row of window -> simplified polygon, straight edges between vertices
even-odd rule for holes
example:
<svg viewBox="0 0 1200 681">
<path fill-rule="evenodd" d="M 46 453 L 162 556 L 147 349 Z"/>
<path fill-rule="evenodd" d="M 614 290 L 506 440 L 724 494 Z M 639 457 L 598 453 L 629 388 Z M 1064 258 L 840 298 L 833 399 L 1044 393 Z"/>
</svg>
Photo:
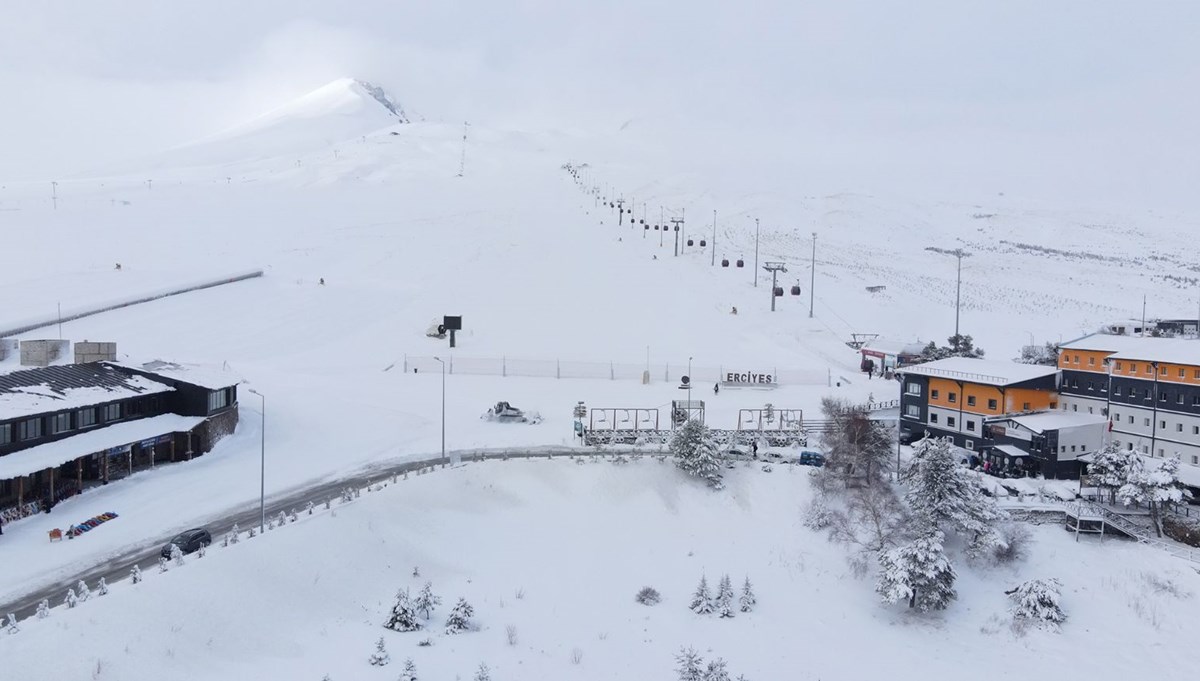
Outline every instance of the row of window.
<svg viewBox="0 0 1200 681">
<path fill-rule="evenodd" d="M 226 407 L 229 403 L 228 393 L 230 389 L 222 389 L 210 392 L 208 399 L 208 410 L 210 413 L 219 409 Z"/>
<path fill-rule="evenodd" d="M 103 420 L 107 422 L 116 421 L 122 419 L 122 406 L 119 402 L 101 407 L 91 407 L 75 411 L 56 414 L 46 418 L 39 417 L 31 418 L 16 422 L 15 434 L 13 424 L 0 424 L 0 445 L 9 444 L 15 441 L 24 442 L 41 438 L 44 434 L 44 426 L 48 427 L 49 435 L 56 435 L 73 430 L 91 427 L 98 423 L 97 409 L 101 412 Z M 140 415 L 141 407 L 137 402 L 129 403 L 128 415 Z"/>
<path fill-rule="evenodd" d="M 1190 460 L 1193 465 L 1200 465 L 1200 455 L 1191 455 Z M 1159 458 L 1165 458 L 1165 448 L 1158 448 L 1154 455 Z M 1141 449 L 1141 453 L 1150 455 L 1150 446 L 1142 444 Z M 1181 454 L 1176 450 L 1173 454 L 1174 458 L 1182 460 Z M 1116 447 L 1120 447 L 1122 443 L 1118 440 L 1114 440 L 1113 443 Z M 1134 450 L 1134 443 L 1128 443 L 1128 450 Z"/>
<path fill-rule="evenodd" d="M 1168 421 L 1160 419 L 1158 427 L 1160 431 L 1167 431 L 1168 427 Z M 1175 432 L 1184 432 L 1184 423 L 1180 422 L 1175 422 Z M 1200 435 L 1200 425 L 1191 425 L 1191 434 L 1196 435 Z M 1143 417 L 1143 424 L 1146 428 L 1151 426 L 1151 419 L 1148 417 Z M 1114 422 L 1121 423 L 1121 417 L 1118 412 L 1113 412 Z M 1127 415 L 1127 424 L 1133 424 L 1135 420 L 1133 415 Z"/>
<path fill-rule="evenodd" d="M 1072 358 L 1064 353 L 1064 364 L 1072 363 L 1076 365 L 1081 365 L 1081 360 L 1080 355 L 1076 354 Z M 1114 360 L 1113 367 L 1114 372 L 1125 372 L 1123 362 Z M 1139 364 L 1132 361 L 1129 365 L 1128 373 L 1134 375 L 1138 373 Z M 1177 367 L 1177 377 L 1184 380 L 1187 376 L 1187 368 L 1183 367 Z M 1153 375 L 1153 364 L 1144 364 L 1144 375 Z M 1200 368 L 1192 368 L 1192 378 L 1200 381 Z M 1168 366 L 1159 366 L 1159 376 L 1166 376 L 1168 373 Z M 1096 360 L 1095 356 L 1089 356 L 1087 364 L 1092 367 L 1096 367 Z"/>
</svg>

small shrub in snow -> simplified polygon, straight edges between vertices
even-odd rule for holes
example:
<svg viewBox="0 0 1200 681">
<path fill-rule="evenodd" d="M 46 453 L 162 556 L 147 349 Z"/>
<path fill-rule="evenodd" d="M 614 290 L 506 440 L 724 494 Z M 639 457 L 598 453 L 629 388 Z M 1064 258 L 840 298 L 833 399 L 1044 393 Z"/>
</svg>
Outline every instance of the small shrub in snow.
<svg viewBox="0 0 1200 681">
<path fill-rule="evenodd" d="M 172 560 L 176 566 L 182 566 L 184 563 L 184 555 L 179 545 L 173 543 L 170 555 Z"/>
<path fill-rule="evenodd" d="M 999 539 L 992 551 L 992 558 L 995 564 L 1009 564 L 1017 562 L 1025 558 L 1031 534 L 1026 527 L 1017 523 L 1007 523 L 1000 526 L 997 531 Z"/>
<path fill-rule="evenodd" d="M 704 681 L 731 681 L 727 669 L 727 664 L 722 658 L 718 658 L 708 663 L 703 676 Z"/>
<path fill-rule="evenodd" d="M 579 665 L 582 661 L 583 657 L 583 651 L 579 648 L 573 648 L 570 655 L 570 660 L 571 664 L 575 665 Z"/>
<path fill-rule="evenodd" d="M 511 624 L 506 626 L 506 641 L 509 646 L 516 646 L 518 642 L 518 632 L 516 626 Z"/>
<path fill-rule="evenodd" d="M 418 642 L 418 647 L 432 647 L 433 643 L 431 638 L 427 638 Z"/>
<path fill-rule="evenodd" d="M 248 531 L 247 538 L 255 538 L 257 533 L 255 528 L 252 525 L 251 527 Z"/>
<path fill-rule="evenodd" d="M 519 587 L 514 593 L 514 597 L 519 600 L 524 599 L 525 595 L 525 591 L 523 587 Z"/>
<path fill-rule="evenodd" d="M 369 656 L 369 663 L 374 666 L 386 666 L 390 661 L 390 657 L 385 648 L 385 644 L 384 640 L 381 636 L 377 641 L 375 647 L 375 651 Z"/>
<path fill-rule="evenodd" d="M 756 598 L 753 592 L 752 585 L 747 575 L 744 582 L 739 600 L 739 604 L 741 612 L 750 612 L 756 604 Z"/>
<path fill-rule="evenodd" d="M 284 511 L 281 510 L 277 518 L 276 519 L 276 523 L 277 527 L 281 527 L 286 524 L 287 520 L 287 516 Z"/>
<path fill-rule="evenodd" d="M 80 580 L 77 584 L 77 593 L 79 602 L 85 602 L 91 598 L 91 590 L 83 580 Z"/>
<path fill-rule="evenodd" d="M 16 617 L 13 613 L 9 613 L 7 623 L 7 630 L 9 634 L 15 634 L 20 631 Z"/>
<path fill-rule="evenodd" d="M 441 602 L 441 598 L 432 592 L 431 582 L 427 581 L 419 592 L 414 601 L 413 606 L 415 611 L 421 613 L 425 619 L 429 619 L 432 613 Z"/>
<path fill-rule="evenodd" d="M 651 606 L 658 604 L 661 600 L 661 596 L 659 592 L 652 587 L 647 586 L 642 588 L 635 597 L 636 602 L 644 605 Z"/>
<path fill-rule="evenodd" d="M 96 594 L 99 596 L 108 595 L 108 588 L 105 577 L 101 577 L 98 582 L 96 590 Z"/>
<path fill-rule="evenodd" d="M 765 464 L 761 467 L 762 472 L 769 473 L 773 472 L 773 467 L 769 464 Z"/>
<path fill-rule="evenodd" d="M 1013 613 L 1014 619 L 1031 621 L 1041 626 L 1055 628 L 1065 620 L 1066 616 L 1060 605 L 1060 582 L 1056 579 L 1039 580 L 1035 579 L 1023 583 L 1011 590 L 1004 592 L 1014 600 Z"/>
<path fill-rule="evenodd" d="M 325 511 L 326 510 L 330 510 L 331 506 L 332 498 L 327 498 L 324 504 Z"/>
<path fill-rule="evenodd" d="M 50 611 L 49 603 L 48 599 L 44 599 L 39 602 L 36 613 L 37 619 L 45 619 L 49 617 Z"/>
<path fill-rule="evenodd" d="M 473 678 L 473 681 L 490 681 L 490 671 L 486 663 L 481 662 Z"/>
<path fill-rule="evenodd" d="M 402 590 L 397 593 L 396 600 L 389 618 L 384 627 L 395 631 L 406 632 L 419 630 L 422 626 L 417 617 L 417 613 L 412 603 L 407 590 Z"/>
<path fill-rule="evenodd" d="M 731 585 L 731 580 L 727 574 L 722 576 L 720 581 L 716 598 L 715 608 L 721 618 L 730 618 L 734 617 L 734 608 L 733 603 L 735 595 Z"/>
<path fill-rule="evenodd" d="M 833 514 L 827 505 L 825 499 L 821 496 L 817 496 L 810 503 L 803 520 L 803 524 L 810 529 L 820 531 L 829 528 L 833 522 Z"/>
<path fill-rule="evenodd" d="M 266 523 L 265 530 L 267 531 L 275 529 L 275 521 L 273 517 L 272 518 L 268 518 Z"/>
<path fill-rule="evenodd" d="M 238 543 L 239 539 L 240 531 L 238 526 L 235 522 L 228 535 L 228 544 L 234 544 Z"/>
<path fill-rule="evenodd" d="M 164 557 L 160 557 L 158 562 L 160 573 L 166 573 L 169 569 L 168 559 Z"/>
<path fill-rule="evenodd" d="M 448 634 L 457 634 L 471 629 L 473 625 L 471 618 L 474 613 L 473 607 L 464 599 L 460 598 L 449 614 L 445 626 L 445 632 Z"/>
<path fill-rule="evenodd" d="M 711 596 L 707 585 L 706 576 L 703 576 L 693 596 L 689 606 L 692 611 L 698 614 L 710 614 L 713 610 L 713 605 Z"/>
<path fill-rule="evenodd" d="M 76 594 L 74 588 L 70 589 L 69 588 L 63 603 L 69 608 L 73 608 L 77 606 L 78 602 L 78 598 Z"/>
<path fill-rule="evenodd" d="M 143 579 L 143 576 L 139 566 L 134 565 L 130 571 L 131 583 L 136 584 L 140 583 Z"/>
<path fill-rule="evenodd" d="M 420 578 L 420 573 L 419 566 L 414 566 L 412 574 L 412 577 L 415 579 Z"/>
<path fill-rule="evenodd" d="M 399 681 L 418 681 L 418 676 L 414 661 L 410 658 L 405 659 L 404 667 L 398 680 Z"/>
</svg>

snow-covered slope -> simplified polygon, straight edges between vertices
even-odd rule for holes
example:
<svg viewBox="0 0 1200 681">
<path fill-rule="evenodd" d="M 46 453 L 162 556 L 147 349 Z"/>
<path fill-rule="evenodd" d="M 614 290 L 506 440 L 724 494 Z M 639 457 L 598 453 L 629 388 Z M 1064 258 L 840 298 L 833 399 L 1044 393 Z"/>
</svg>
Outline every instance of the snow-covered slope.
<svg viewBox="0 0 1200 681">
<path fill-rule="evenodd" d="M 674 679 L 674 653 L 690 645 L 707 659 L 725 658 L 732 673 L 751 679 L 949 679 L 1076 678 L 1109 681 L 1136 677 L 1176 678 L 1188 665 L 1199 576 L 1164 553 L 1133 543 L 1087 538 L 1077 543 L 1057 525 L 1035 526 L 1028 559 L 1003 568 L 969 565 L 954 552 L 959 597 L 945 612 L 923 616 L 878 603 L 871 580 L 853 577 L 843 549 L 801 525 L 802 510 L 812 496 L 805 467 L 778 466 L 768 475 L 754 466 L 727 471 L 728 489 L 717 494 L 683 477 L 673 466 L 646 459 L 626 464 L 541 461 L 476 464 L 412 477 L 310 517 L 301 508 L 299 522 L 186 562 L 135 586 L 123 581 L 73 610 L 56 608 L 49 619 L 24 621 L 18 635 L 0 637 L 0 654 L 13 678 L 28 679 L 264 679 L 395 679 L 407 657 L 414 659 L 421 678 L 469 679 L 483 662 L 494 679 Z M 1030 578 L 1060 578 L 1068 620 L 1060 633 L 1012 630 L 1005 591 Z M 687 605 L 702 574 L 713 588 L 724 573 L 738 586 L 749 576 L 759 605 L 730 619 L 692 614 Z M 418 592 L 427 579 L 443 600 L 422 632 L 398 633 L 382 628 L 399 589 Z M 452 636 L 442 633 L 446 615 L 460 596 L 474 605 L 478 630 Z M 367 664 L 377 638 L 383 637 L 392 663 L 381 670 Z M 664 600 L 653 608 L 637 604 L 633 595 L 644 586 L 656 587 Z"/>
</svg>

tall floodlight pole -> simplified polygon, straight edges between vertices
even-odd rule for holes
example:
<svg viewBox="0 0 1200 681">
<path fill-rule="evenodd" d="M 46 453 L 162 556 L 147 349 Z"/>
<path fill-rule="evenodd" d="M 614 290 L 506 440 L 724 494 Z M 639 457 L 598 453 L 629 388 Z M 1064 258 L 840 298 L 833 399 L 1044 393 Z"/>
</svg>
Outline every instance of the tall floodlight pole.
<svg viewBox="0 0 1200 681">
<path fill-rule="evenodd" d="M 814 306 L 815 272 L 815 257 L 817 233 L 813 232 L 812 256 L 810 270 L 811 270 L 810 289 L 810 305 L 809 318 L 813 318 Z"/>
<path fill-rule="evenodd" d="M 949 255 L 956 256 L 957 262 L 956 291 L 955 316 L 955 338 L 959 337 L 960 333 L 961 288 L 961 281 L 962 259 L 965 257 L 971 257 L 971 253 L 958 248 L 953 251 L 934 251 Z"/>
<path fill-rule="evenodd" d="M 779 262 L 765 262 L 762 269 L 772 272 L 772 284 L 770 293 L 771 297 L 771 311 L 774 312 L 776 307 L 775 301 L 777 285 L 776 279 L 779 272 L 787 272 L 785 263 Z"/>
<path fill-rule="evenodd" d="M 660 247 L 664 246 L 663 245 L 663 234 L 666 230 L 665 215 L 665 210 L 660 204 L 660 221 L 659 225 L 660 237 Z"/>
<path fill-rule="evenodd" d="M 754 286 L 757 287 L 758 281 L 758 275 L 757 273 L 759 265 L 759 220 L 756 216 L 755 220 L 756 228 L 755 253 L 754 278 Z"/>
<path fill-rule="evenodd" d="M 445 444 L 445 362 L 438 357 L 433 358 L 441 364 L 442 379 L 441 386 L 441 458 L 444 464 L 446 459 Z"/>
<path fill-rule="evenodd" d="M 692 375 L 691 365 L 693 357 L 689 356 L 688 361 L 688 377 L 689 379 L 687 387 L 688 393 L 688 407 L 689 421 L 692 407 L 691 401 L 692 395 L 691 391 L 694 378 Z"/>
<path fill-rule="evenodd" d="M 248 391 L 261 399 L 261 421 L 260 468 L 260 535 L 265 531 L 265 396 L 256 390 L 252 388 Z"/>
<path fill-rule="evenodd" d="M 671 221 L 675 235 L 675 249 L 674 255 L 678 257 L 680 250 L 679 246 L 681 226 L 684 222 L 682 218 L 672 218 Z"/>
<path fill-rule="evenodd" d="M 714 216 L 713 226 L 712 245 L 712 250 L 710 266 L 715 266 L 716 235 L 717 221 L 717 212 L 715 208 L 713 212 Z"/>
<path fill-rule="evenodd" d="M 465 156 L 467 144 L 467 138 L 468 122 L 464 121 L 463 129 L 459 171 L 457 177 L 463 177 L 465 170 Z"/>
<path fill-rule="evenodd" d="M 56 209 L 57 207 L 57 187 L 58 181 L 52 181 L 52 198 L 53 208 Z"/>
</svg>

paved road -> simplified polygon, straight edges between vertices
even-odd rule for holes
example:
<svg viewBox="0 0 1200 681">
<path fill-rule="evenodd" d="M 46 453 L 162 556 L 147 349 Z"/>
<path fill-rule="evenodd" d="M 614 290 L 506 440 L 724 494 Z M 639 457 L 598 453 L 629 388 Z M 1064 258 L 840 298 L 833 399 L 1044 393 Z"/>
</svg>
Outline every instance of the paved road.
<svg viewBox="0 0 1200 681">
<path fill-rule="evenodd" d="M 92 589 L 102 576 L 110 585 L 126 578 L 135 564 L 146 570 L 157 565 L 161 549 L 173 535 L 150 538 L 119 555 L 97 564 L 67 579 L 37 586 L 34 591 L 0 606 L 0 617 L 12 612 L 20 621 L 34 615 L 41 600 L 48 599 L 52 607 L 61 605 L 67 591 L 83 579 Z M 316 506 L 336 497 L 347 487 L 358 489 L 384 480 L 395 474 L 402 474 L 442 463 L 440 458 L 401 462 L 365 469 L 345 477 L 320 483 L 268 499 L 265 507 L 268 518 L 293 509 L 301 512 L 310 501 Z M 199 521 L 195 524 L 209 529 L 216 542 L 236 524 L 245 530 L 258 526 L 261 518 L 258 503 L 237 508 L 206 521 Z M 558 449 L 535 450 L 517 452 L 499 451 L 461 453 L 462 461 L 515 458 L 548 458 L 592 454 L 586 451 Z"/>
</svg>

